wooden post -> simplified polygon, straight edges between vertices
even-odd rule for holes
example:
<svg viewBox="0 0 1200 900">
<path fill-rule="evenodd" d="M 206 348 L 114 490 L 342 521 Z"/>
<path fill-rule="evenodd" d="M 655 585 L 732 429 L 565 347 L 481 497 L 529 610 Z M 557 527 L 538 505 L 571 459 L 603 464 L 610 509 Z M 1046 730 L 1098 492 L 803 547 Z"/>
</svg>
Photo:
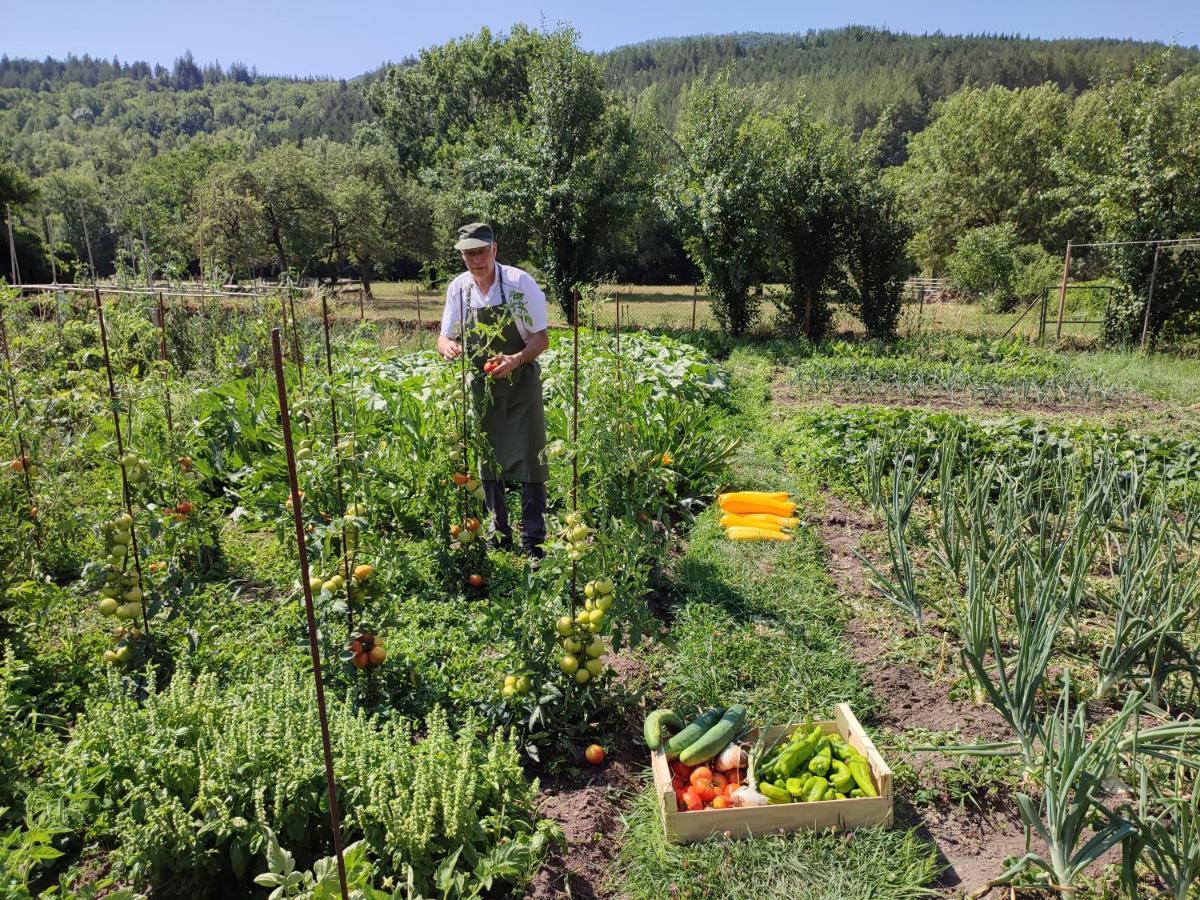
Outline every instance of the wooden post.
<svg viewBox="0 0 1200 900">
<path fill-rule="evenodd" d="M 418 346 L 423 348 L 423 326 L 421 300 L 421 287 L 419 282 L 415 286 L 416 294 L 416 306 L 418 329 Z"/>
<path fill-rule="evenodd" d="M 1150 279 L 1148 295 L 1144 315 L 1143 327 L 1141 337 L 1140 348 L 1143 352 L 1146 346 L 1148 331 L 1148 327 L 1155 284 L 1157 266 L 1161 248 L 1161 244 L 1156 244 L 1155 249 Z"/>
<path fill-rule="evenodd" d="M 1070 239 L 1067 244 L 1064 260 L 1063 273 L 1060 287 L 1057 324 L 1056 329 L 1056 340 L 1061 339 L 1061 335 L 1064 315 L 1066 294 L 1069 272 L 1069 268 L 1072 256 L 1072 242 Z"/>
<path fill-rule="evenodd" d="M 698 285 L 693 285 L 693 296 L 691 314 L 691 331 L 694 333 L 696 329 L 696 315 L 697 307 Z"/>
<path fill-rule="evenodd" d="M 1038 332 L 1038 340 L 1039 346 L 1044 345 L 1048 309 L 1049 287 L 1044 287 L 1042 291 L 1040 318 Z"/>
<path fill-rule="evenodd" d="M 10 257 L 10 268 L 12 279 L 12 286 L 18 286 L 21 284 L 21 279 L 19 267 L 17 259 L 13 231 L 11 206 L 6 203 L 6 210 L 8 241 Z"/>
<path fill-rule="evenodd" d="M 297 545 L 302 593 L 304 598 L 308 640 L 315 688 L 329 813 L 342 900 L 349 900 L 341 832 L 341 820 L 336 787 L 330 735 L 324 691 L 322 668 L 310 579 L 301 499 L 294 452 L 279 329 L 272 329 L 271 335 L 273 360 L 285 454 L 289 480 L 289 488 Z"/>
</svg>

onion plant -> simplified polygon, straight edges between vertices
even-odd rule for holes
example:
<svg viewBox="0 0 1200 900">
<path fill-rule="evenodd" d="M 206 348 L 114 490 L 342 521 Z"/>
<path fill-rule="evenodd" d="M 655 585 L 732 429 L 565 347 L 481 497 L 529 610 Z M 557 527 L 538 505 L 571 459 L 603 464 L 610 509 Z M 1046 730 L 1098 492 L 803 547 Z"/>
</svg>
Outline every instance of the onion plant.
<svg viewBox="0 0 1200 900">
<path fill-rule="evenodd" d="M 1013 571 L 1011 606 L 1011 625 L 1017 640 L 1016 653 L 1010 658 L 1007 652 L 1005 613 L 998 604 L 979 601 L 972 641 L 964 643 L 960 651 L 965 666 L 1000 714 L 1015 732 L 1026 766 L 1032 769 L 1036 761 L 1036 745 L 1040 721 L 1038 697 L 1055 645 L 1056 638 L 1070 605 L 1070 592 L 1063 590 L 1057 570 L 1067 545 L 1061 545 L 1049 564 L 1042 564 L 1032 558 L 1027 549 L 1021 552 Z M 990 653 L 979 652 L 985 647 Z"/>
<path fill-rule="evenodd" d="M 886 599 L 911 615 L 919 630 L 923 620 L 924 602 L 917 589 L 915 571 L 908 545 L 907 531 L 916 500 L 932 476 L 932 467 L 922 468 L 914 456 L 903 451 L 897 453 L 893 461 L 890 498 L 883 506 L 891 567 L 894 577 L 888 577 L 871 561 L 856 551 L 856 555 L 874 574 L 874 585 Z"/>
<path fill-rule="evenodd" d="M 996 880 L 1003 884 L 1031 866 L 1050 875 L 1055 889 L 1065 894 L 1075 894 L 1073 883 L 1081 872 L 1134 831 L 1134 824 L 1104 804 L 1102 786 L 1118 757 L 1120 739 L 1128 722 L 1140 709 L 1141 697 L 1132 694 L 1120 712 L 1109 719 L 1089 738 L 1085 705 L 1072 706 L 1069 672 L 1063 679 L 1061 695 L 1055 709 L 1037 724 L 1042 751 L 1037 769 L 1043 790 L 1039 801 L 1021 791 L 1016 797 L 1026 828 L 1037 834 L 1046 847 L 1045 853 L 1029 850 Z"/>
<path fill-rule="evenodd" d="M 1137 808 L 1132 814 L 1136 830 L 1123 847 L 1122 868 L 1122 881 L 1130 897 L 1138 896 L 1138 861 L 1145 861 L 1165 888 L 1166 894 L 1172 900 L 1188 900 L 1195 897 L 1200 880 L 1200 792 L 1194 772 L 1181 762 L 1176 762 L 1169 780 L 1154 781 L 1144 777 Z M 1167 786 L 1165 790 L 1160 786 L 1164 781 Z"/>
<path fill-rule="evenodd" d="M 1097 656 L 1097 698 L 1107 696 L 1120 681 L 1131 678 L 1144 678 L 1148 684 L 1150 701 L 1157 702 L 1166 677 L 1173 671 L 1186 670 L 1194 673 L 1197 669 L 1196 651 L 1183 640 L 1183 629 L 1196 604 L 1198 586 L 1196 565 L 1181 566 L 1174 536 L 1175 527 L 1165 503 L 1160 497 L 1155 503 L 1133 518 L 1113 589 L 1100 594 L 1101 604 L 1113 621 L 1113 635 Z"/>
</svg>

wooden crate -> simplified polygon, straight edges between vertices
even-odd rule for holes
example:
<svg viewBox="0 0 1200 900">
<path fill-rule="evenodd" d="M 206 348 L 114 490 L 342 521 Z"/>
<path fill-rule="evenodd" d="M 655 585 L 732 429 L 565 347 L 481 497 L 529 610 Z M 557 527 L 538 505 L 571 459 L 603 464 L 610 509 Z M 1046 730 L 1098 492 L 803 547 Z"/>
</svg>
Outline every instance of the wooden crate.
<svg viewBox="0 0 1200 900">
<path fill-rule="evenodd" d="M 872 798 L 854 798 L 716 810 L 678 811 L 668 763 L 663 747 L 652 753 L 652 766 L 662 819 L 668 840 L 679 843 L 689 843 L 727 834 L 735 838 L 807 829 L 821 831 L 832 829 L 838 831 L 873 825 L 891 826 L 893 814 L 893 780 L 891 771 L 847 704 L 843 703 L 835 708 L 835 720 L 818 723 L 825 733 L 839 733 L 868 760 L 879 797 Z M 768 740 L 772 740 L 796 726 L 770 726 L 767 730 Z M 749 741 L 757 740 L 757 728 L 749 733 Z"/>
</svg>

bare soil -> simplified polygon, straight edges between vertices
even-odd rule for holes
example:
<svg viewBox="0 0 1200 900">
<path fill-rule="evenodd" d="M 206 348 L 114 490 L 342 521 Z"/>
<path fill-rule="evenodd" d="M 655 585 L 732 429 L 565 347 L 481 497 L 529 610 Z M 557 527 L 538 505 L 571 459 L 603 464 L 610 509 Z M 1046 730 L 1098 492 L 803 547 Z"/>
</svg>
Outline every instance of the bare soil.
<svg viewBox="0 0 1200 900">
<path fill-rule="evenodd" d="M 1001 740 L 1011 736 L 1006 724 L 991 706 L 980 707 L 949 698 L 947 687 L 912 667 L 896 664 L 887 657 L 894 641 L 886 634 L 877 633 L 867 622 L 878 617 L 872 607 L 880 601 L 870 595 L 867 567 L 855 555 L 865 534 L 878 527 L 867 512 L 828 492 L 824 498 L 824 508 L 813 520 L 827 551 L 827 567 L 837 587 L 853 602 L 862 606 L 867 615 L 853 618 L 845 633 L 853 659 L 862 666 L 864 679 L 878 699 L 878 711 L 871 722 L 892 733 L 917 728 L 934 731 L 958 731 L 964 742 Z M 918 828 L 918 833 L 937 847 L 944 870 L 935 885 L 946 896 L 957 896 L 981 887 L 1002 872 L 1004 859 L 1025 852 L 1024 833 L 1014 802 L 981 811 L 956 805 L 914 807 L 906 797 L 897 797 L 897 821 Z M 917 753 L 908 760 L 917 770 L 935 770 L 953 763 L 939 754 Z"/>
<path fill-rule="evenodd" d="M 544 778 L 538 801 L 538 813 L 559 823 L 566 837 L 566 845 L 556 849 L 540 870 L 525 894 L 526 900 L 549 900 L 553 898 L 605 898 L 611 896 L 607 883 L 610 866 L 617 852 L 623 829 L 621 815 L 642 785 L 637 773 L 648 765 L 645 748 L 636 741 L 642 731 L 640 709 L 630 706 L 625 724 L 611 732 L 618 743 L 607 749 L 606 759 L 599 767 L 593 767 L 582 761 L 580 775 L 557 775 Z M 634 691 L 647 678 L 647 667 L 639 658 L 609 654 L 602 658 L 616 672 L 615 681 Z"/>
</svg>

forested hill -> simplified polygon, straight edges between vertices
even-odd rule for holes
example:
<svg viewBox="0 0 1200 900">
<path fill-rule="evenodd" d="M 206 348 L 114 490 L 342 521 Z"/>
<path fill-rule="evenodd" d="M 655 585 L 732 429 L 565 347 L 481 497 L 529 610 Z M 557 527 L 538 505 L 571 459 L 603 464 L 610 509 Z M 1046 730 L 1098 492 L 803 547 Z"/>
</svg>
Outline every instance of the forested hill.
<svg viewBox="0 0 1200 900">
<path fill-rule="evenodd" d="M 1051 82 L 1071 93 L 1079 93 L 1108 74 L 1127 74 L 1140 62 L 1164 49 L 1161 43 L 1108 39 L 1041 40 L 1011 36 L 908 35 L 862 26 L 802 34 L 731 34 L 661 39 L 622 47 L 602 55 L 610 85 L 633 99 L 651 104 L 671 119 L 684 87 L 699 76 L 728 68 L 736 82 L 755 86 L 766 100 L 787 101 L 802 91 L 819 117 L 860 130 L 873 124 L 883 108 L 894 104 L 908 131 L 919 130 L 931 105 L 965 85 L 1027 87 Z M 1200 65 L 1200 50 L 1177 47 L 1174 60 L 1179 71 Z"/>
</svg>

